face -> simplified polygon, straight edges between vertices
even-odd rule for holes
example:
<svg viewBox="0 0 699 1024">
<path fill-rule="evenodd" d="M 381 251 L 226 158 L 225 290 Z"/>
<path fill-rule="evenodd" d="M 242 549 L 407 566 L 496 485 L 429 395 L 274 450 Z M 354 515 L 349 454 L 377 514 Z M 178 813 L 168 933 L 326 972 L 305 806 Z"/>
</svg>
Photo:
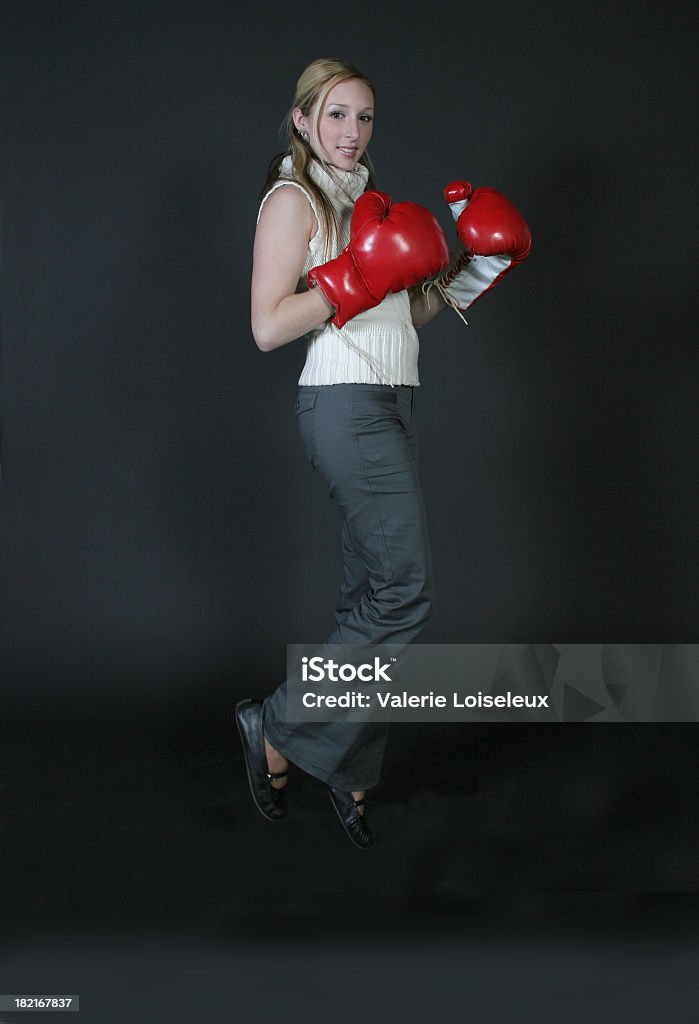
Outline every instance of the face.
<svg viewBox="0 0 699 1024">
<path fill-rule="evenodd" d="M 327 97 L 324 109 L 318 124 L 318 138 L 311 137 L 312 146 L 329 164 L 350 171 L 362 156 L 372 136 L 374 109 L 374 97 L 371 89 L 360 79 L 350 79 L 333 87 Z M 300 118 L 306 131 L 312 132 L 313 117 Z"/>
</svg>

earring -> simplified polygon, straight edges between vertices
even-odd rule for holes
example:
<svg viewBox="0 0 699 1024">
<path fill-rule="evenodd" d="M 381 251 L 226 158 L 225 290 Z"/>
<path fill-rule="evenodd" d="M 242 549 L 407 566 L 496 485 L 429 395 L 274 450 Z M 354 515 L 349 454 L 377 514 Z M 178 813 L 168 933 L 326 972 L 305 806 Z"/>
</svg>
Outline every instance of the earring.
<svg viewBox="0 0 699 1024">
<path fill-rule="evenodd" d="M 296 129 L 299 135 L 305 142 L 309 141 L 309 133 L 300 129 Z"/>
</svg>

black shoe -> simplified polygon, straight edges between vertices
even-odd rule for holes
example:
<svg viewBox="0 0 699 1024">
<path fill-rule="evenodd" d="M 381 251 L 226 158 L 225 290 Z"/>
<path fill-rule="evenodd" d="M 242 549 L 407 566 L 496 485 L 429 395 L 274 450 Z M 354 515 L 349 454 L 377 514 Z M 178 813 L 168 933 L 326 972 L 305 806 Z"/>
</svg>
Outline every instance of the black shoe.
<svg viewBox="0 0 699 1024">
<path fill-rule="evenodd" d="M 364 849 L 372 845 L 374 841 L 374 837 L 366 822 L 366 816 L 359 814 L 358 808 L 364 805 L 364 799 L 356 801 L 350 792 L 340 790 L 327 786 L 330 798 L 346 833 L 352 842 L 357 846 Z"/>
<path fill-rule="evenodd" d="M 289 772 L 273 773 L 269 771 L 266 757 L 262 724 L 262 707 L 260 702 L 249 699 L 238 702 L 235 710 L 236 720 L 242 743 L 245 764 L 252 797 L 259 811 L 269 820 L 279 820 L 287 815 L 286 798 L 284 792 L 271 786 L 270 781 L 286 777 Z"/>
</svg>

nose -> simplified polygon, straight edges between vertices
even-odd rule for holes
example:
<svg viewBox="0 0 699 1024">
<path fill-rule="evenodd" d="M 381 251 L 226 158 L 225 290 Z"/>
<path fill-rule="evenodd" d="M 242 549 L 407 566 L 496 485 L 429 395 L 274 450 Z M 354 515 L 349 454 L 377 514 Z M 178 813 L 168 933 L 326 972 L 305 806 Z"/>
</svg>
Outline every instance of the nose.
<svg viewBox="0 0 699 1024">
<path fill-rule="evenodd" d="M 357 120 L 353 121 L 352 122 L 349 118 L 346 123 L 346 129 L 345 134 L 348 139 L 355 140 L 359 138 L 359 129 Z"/>
</svg>

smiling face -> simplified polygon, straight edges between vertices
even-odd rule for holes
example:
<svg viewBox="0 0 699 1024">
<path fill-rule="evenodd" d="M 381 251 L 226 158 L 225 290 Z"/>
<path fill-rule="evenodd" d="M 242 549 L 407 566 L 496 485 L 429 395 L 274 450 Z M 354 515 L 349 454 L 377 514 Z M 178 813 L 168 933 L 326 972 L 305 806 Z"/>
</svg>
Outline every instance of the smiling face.
<svg viewBox="0 0 699 1024">
<path fill-rule="evenodd" d="M 359 79 L 349 79 L 334 86 L 328 94 L 323 109 L 317 122 L 317 136 L 313 130 L 316 110 L 312 110 L 307 118 L 297 108 L 294 119 L 298 129 L 309 132 L 312 147 L 327 163 L 345 170 L 351 170 L 362 156 L 371 138 L 373 129 L 374 103 L 373 92 L 365 82 Z"/>
</svg>

